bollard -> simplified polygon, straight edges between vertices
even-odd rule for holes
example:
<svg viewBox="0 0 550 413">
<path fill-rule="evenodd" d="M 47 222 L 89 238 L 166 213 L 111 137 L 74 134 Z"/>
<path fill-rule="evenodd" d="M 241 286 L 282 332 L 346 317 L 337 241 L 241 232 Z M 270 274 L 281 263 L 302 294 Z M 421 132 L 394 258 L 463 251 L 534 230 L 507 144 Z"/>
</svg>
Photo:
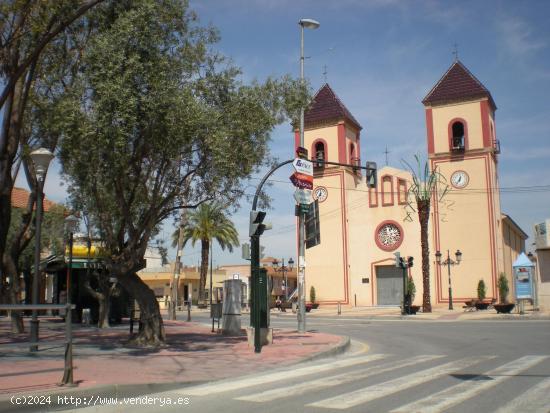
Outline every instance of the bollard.
<svg viewBox="0 0 550 413">
<path fill-rule="evenodd" d="M 88 308 L 84 308 L 82 311 L 82 324 L 89 326 L 91 323 L 91 310 Z"/>
<path fill-rule="evenodd" d="M 188 310 L 187 321 L 190 322 L 191 320 L 191 300 L 190 300 L 187 302 L 188 306 Z"/>
<path fill-rule="evenodd" d="M 337 307 L 338 315 L 341 315 L 341 304 L 339 301 Z"/>
</svg>

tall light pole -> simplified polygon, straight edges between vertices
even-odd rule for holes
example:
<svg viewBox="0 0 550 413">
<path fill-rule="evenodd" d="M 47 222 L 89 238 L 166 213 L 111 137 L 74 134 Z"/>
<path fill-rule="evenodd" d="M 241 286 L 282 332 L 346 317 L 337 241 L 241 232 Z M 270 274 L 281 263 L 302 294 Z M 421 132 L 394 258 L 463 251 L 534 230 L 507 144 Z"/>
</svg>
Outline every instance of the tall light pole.
<svg viewBox="0 0 550 413">
<path fill-rule="evenodd" d="M 65 357 L 65 366 L 64 375 L 62 379 L 62 384 L 72 386 L 73 384 L 72 340 L 72 320 L 71 291 L 72 275 L 73 253 L 73 245 L 74 233 L 77 229 L 79 220 L 74 215 L 70 215 L 65 218 L 65 229 L 69 236 L 68 241 L 68 259 L 66 277 L 66 329 L 66 336 L 70 339 L 66 342 Z M 91 244 L 89 240 L 88 245 L 88 251 L 89 251 Z M 89 261 L 87 265 L 89 268 Z"/>
<path fill-rule="evenodd" d="M 449 250 L 447 250 L 447 259 L 443 262 L 441 261 L 442 255 L 440 251 L 437 251 L 435 255 L 437 264 L 440 266 L 447 266 L 448 272 L 448 277 L 449 299 L 449 305 L 448 309 L 453 311 L 452 291 L 451 278 L 451 274 L 450 267 L 454 265 L 459 265 L 461 261 L 462 257 L 462 253 L 458 249 L 455 253 L 456 262 L 450 258 Z"/>
<path fill-rule="evenodd" d="M 298 228 L 299 232 L 298 247 L 298 287 L 299 299 L 298 322 L 298 331 L 302 333 L 306 331 L 305 287 L 305 214 L 300 211 L 298 218 Z M 304 28 L 316 29 L 320 26 L 319 22 L 312 19 L 300 19 L 299 23 L 301 30 L 300 66 L 300 78 L 301 86 L 304 87 Z M 304 106 L 302 106 L 300 110 L 300 146 L 304 148 Z"/>
<path fill-rule="evenodd" d="M 276 258 L 272 263 L 274 268 L 274 271 L 278 272 L 282 272 L 284 281 L 285 291 L 285 302 L 289 301 L 288 300 L 288 282 L 286 274 L 287 272 L 292 271 L 294 263 L 294 260 L 291 258 L 288 259 L 288 266 L 289 267 L 285 266 L 285 262 L 284 258 L 281 259 L 282 263 L 281 268 L 278 268 L 279 262 Z"/>
<path fill-rule="evenodd" d="M 37 180 L 36 197 L 36 203 L 35 246 L 34 275 L 32 283 L 32 305 L 38 304 L 39 298 L 40 255 L 41 249 L 40 245 L 41 241 L 41 230 L 43 202 L 43 189 L 45 177 L 50 163 L 54 156 L 50 151 L 44 148 L 41 148 L 29 153 L 33 163 Z M 32 310 L 31 329 L 31 340 L 30 351 L 38 351 L 39 322 L 37 310 Z"/>
</svg>

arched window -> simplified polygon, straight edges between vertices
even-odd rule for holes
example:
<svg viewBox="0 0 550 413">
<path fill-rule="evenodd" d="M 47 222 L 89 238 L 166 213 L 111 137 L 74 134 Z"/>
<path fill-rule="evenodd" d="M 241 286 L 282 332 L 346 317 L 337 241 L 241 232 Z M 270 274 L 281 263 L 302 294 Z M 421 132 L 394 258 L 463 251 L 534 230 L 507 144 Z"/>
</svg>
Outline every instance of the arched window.
<svg viewBox="0 0 550 413">
<path fill-rule="evenodd" d="M 452 125 L 452 150 L 464 150 L 465 146 L 464 144 L 465 140 L 465 131 L 464 124 L 459 121 L 455 121 Z"/>
<path fill-rule="evenodd" d="M 320 141 L 318 141 L 315 145 L 314 150 L 315 148 L 315 159 L 324 161 L 327 159 L 326 154 L 326 150 L 324 142 Z M 314 167 L 320 168 L 324 167 L 324 163 L 315 163 Z"/>
</svg>

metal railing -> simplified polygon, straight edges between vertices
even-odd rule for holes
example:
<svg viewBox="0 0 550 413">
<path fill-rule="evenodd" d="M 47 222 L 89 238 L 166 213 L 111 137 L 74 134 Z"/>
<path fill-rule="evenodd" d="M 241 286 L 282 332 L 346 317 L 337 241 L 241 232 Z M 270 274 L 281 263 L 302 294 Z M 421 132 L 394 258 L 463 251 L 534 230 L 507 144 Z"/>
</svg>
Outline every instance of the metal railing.
<svg viewBox="0 0 550 413">
<path fill-rule="evenodd" d="M 34 310 L 38 311 L 43 310 L 66 310 L 65 323 L 65 339 L 64 374 L 60 384 L 61 385 L 74 386 L 73 377 L 72 346 L 72 310 L 76 308 L 75 304 L 66 303 L 68 304 L 14 304 L 8 305 L 4 304 L 0 305 L 0 311 L 17 311 Z M 38 344 L 38 338 L 36 342 L 31 341 L 30 347 L 30 351 L 36 351 Z"/>
</svg>

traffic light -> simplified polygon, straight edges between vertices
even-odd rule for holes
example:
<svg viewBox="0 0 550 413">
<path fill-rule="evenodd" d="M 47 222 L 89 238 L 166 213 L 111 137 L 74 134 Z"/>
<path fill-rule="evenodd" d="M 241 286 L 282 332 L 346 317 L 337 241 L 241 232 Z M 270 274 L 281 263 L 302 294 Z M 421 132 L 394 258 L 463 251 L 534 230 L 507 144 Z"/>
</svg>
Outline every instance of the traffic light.
<svg viewBox="0 0 550 413">
<path fill-rule="evenodd" d="M 395 259 L 395 265 L 397 268 L 401 268 L 401 261 L 400 252 L 396 252 L 394 253 Z"/>
<path fill-rule="evenodd" d="M 409 268 L 413 267 L 413 263 L 414 259 L 411 255 L 410 257 L 408 257 L 407 263 L 407 267 Z"/>
<path fill-rule="evenodd" d="M 251 211 L 250 213 L 249 236 L 258 236 L 262 235 L 265 230 L 271 229 L 271 224 L 264 224 L 263 221 L 267 213 L 263 211 Z"/>
<path fill-rule="evenodd" d="M 377 166 L 376 162 L 368 161 L 366 163 L 366 179 L 367 187 L 372 188 L 376 188 L 377 186 Z"/>
</svg>

